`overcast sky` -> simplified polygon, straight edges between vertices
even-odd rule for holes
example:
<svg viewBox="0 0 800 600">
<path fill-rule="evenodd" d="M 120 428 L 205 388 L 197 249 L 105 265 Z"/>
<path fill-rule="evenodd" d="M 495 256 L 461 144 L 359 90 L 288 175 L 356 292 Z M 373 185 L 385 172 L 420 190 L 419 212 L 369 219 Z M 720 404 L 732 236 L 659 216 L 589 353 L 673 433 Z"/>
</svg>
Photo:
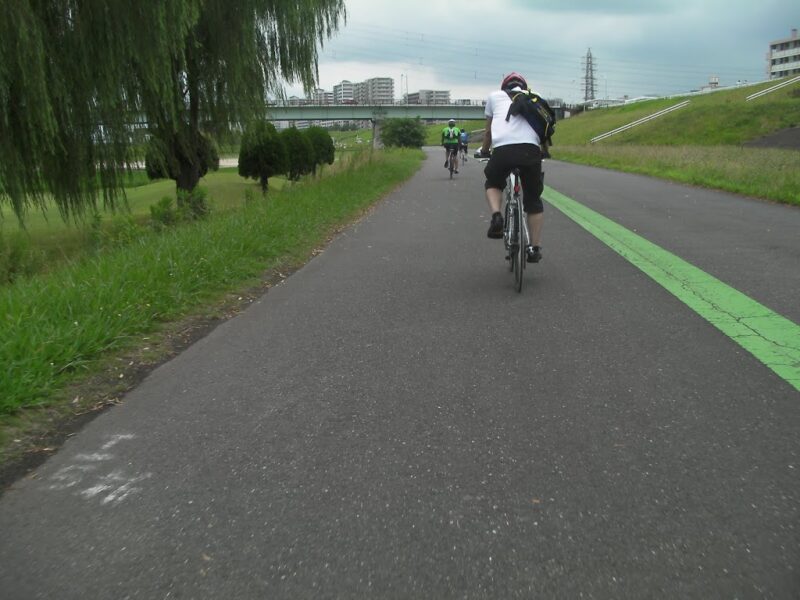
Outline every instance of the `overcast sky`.
<svg viewBox="0 0 800 600">
<path fill-rule="evenodd" d="M 722 86 L 736 85 L 737 81 L 753 82 L 766 80 L 766 55 L 770 41 L 789 37 L 792 28 L 800 28 L 800 0 L 433 0 L 347 0 L 347 21 L 320 51 L 319 86 L 330 91 L 341 80 L 360 81 L 373 77 L 393 77 L 398 100 L 405 90 L 450 89 L 452 98 L 482 99 L 498 85 L 504 74 L 515 70 L 525 75 L 532 89 L 549 98 L 560 97 L 569 102 L 582 100 L 587 50 L 592 52 L 597 98 L 610 97 L 680 94 L 707 84 L 710 76 L 717 75 Z M 300 87 L 288 86 L 289 94 L 304 95 Z"/>
</svg>

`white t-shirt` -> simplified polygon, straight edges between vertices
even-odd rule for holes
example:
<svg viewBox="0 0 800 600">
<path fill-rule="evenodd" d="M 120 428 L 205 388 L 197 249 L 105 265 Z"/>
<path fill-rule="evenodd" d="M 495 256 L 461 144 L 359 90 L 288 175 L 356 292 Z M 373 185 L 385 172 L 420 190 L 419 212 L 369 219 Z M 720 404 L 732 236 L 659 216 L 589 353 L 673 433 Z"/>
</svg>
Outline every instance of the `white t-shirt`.
<svg viewBox="0 0 800 600">
<path fill-rule="evenodd" d="M 506 116 L 511 105 L 511 99 L 505 91 L 495 90 L 489 94 L 485 108 L 485 116 L 492 117 L 491 128 L 492 148 L 506 145 L 527 143 L 541 146 L 540 138 L 524 118 L 519 115 L 513 116 L 506 122 Z"/>
</svg>

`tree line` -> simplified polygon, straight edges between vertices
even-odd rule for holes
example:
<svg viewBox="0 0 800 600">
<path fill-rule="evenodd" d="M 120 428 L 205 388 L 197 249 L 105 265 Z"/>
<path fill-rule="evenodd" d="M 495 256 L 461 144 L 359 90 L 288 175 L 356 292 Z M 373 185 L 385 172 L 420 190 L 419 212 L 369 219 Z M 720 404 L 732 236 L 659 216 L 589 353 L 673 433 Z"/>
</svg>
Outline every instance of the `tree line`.
<svg viewBox="0 0 800 600">
<path fill-rule="evenodd" d="M 318 165 L 332 164 L 334 160 L 334 143 L 328 132 L 320 127 L 311 127 L 302 131 L 292 127 L 278 133 L 271 123 L 259 120 L 244 132 L 240 149 L 238 171 L 241 176 L 259 180 L 263 192 L 267 193 L 269 177 L 284 174 L 291 180 L 297 180 L 304 174 L 315 173 Z"/>
<path fill-rule="evenodd" d="M 238 171 L 240 176 L 258 180 L 264 193 L 268 191 L 268 178 L 279 175 L 285 175 L 291 180 L 296 181 L 303 175 L 316 172 L 317 167 L 323 164 L 333 164 L 335 154 L 333 139 L 324 128 L 316 127 L 301 130 L 291 127 L 279 133 L 271 122 L 260 120 L 251 124 L 245 131 L 241 139 L 238 161 Z M 145 161 L 146 172 L 150 179 L 177 178 L 177 166 L 165 148 L 161 139 L 154 137 L 148 143 Z M 201 177 L 209 170 L 217 170 L 219 163 L 219 154 L 213 141 L 207 138 L 208 142 L 203 148 Z"/>
</svg>

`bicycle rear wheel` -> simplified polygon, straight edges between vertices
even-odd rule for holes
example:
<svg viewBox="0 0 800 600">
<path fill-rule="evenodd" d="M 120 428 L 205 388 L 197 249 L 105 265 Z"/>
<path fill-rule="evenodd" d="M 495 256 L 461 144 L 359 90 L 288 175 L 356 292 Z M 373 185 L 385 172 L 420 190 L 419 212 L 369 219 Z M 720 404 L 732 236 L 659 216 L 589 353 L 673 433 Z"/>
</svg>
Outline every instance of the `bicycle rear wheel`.
<svg viewBox="0 0 800 600">
<path fill-rule="evenodd" d="M 516 264 L 516 268 L 514 271 L 514 283 L 518 292 L 522 292 L 522 275 L 525 270 L 525 265 L 527 257 L 525 254 L 525 224 L 523 220 L 525 218 L 525 214 L 517 204 L 517 217 L 516 221 L 517 231 L 517 244 L 516 253 L 517 257 Z"/>
<path fill-rule="evenodd" d="M 524 228 L 522 221 L 522 215 L 519 205 L 516 205 L 513 210 L 514 214 L 514 224 L 515 230 L 514 232 L 515 242 L 513 250 L 512 259 L 515 281 L 515 287 L 519 294 L 522 290 L 523 273 L 525 266 Z"/>
<path fill-rule="evenodd" d="M 514 271 L 514 262 L 513 257 L 514 253 L 513 248 L 513 240 L 515 228 L 512 207 L 510 202 L 507 198 L 505 206 L 504 225 L 504 243 L 510 271 Z"/>
</svg>

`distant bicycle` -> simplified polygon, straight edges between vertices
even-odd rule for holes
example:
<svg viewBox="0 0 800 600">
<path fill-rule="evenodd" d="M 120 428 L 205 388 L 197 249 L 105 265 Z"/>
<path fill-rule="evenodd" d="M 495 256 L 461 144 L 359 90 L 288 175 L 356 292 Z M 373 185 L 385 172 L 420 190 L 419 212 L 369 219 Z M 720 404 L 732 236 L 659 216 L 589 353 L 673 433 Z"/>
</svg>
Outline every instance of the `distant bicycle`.
<svg viewBox="0 0 800 600">
<path fill-rule="evenodd" d="M 452 149 L 448 149 L 448 153 L 447 157 L 450 179 L 453 179 L 453 174 L 459 172 L 455 168 L 456 161 L 458 160 L 458 147 L 454 146 Z"/>
<path fill-rule="evenodd" d="M 462 164 L 465 164 L 467 162 L 468 154 L 468 149 L 467 145 L 463 144 L 461 145 L 460 146 L 460 151 L 459 153 Z"/>
</svg>

